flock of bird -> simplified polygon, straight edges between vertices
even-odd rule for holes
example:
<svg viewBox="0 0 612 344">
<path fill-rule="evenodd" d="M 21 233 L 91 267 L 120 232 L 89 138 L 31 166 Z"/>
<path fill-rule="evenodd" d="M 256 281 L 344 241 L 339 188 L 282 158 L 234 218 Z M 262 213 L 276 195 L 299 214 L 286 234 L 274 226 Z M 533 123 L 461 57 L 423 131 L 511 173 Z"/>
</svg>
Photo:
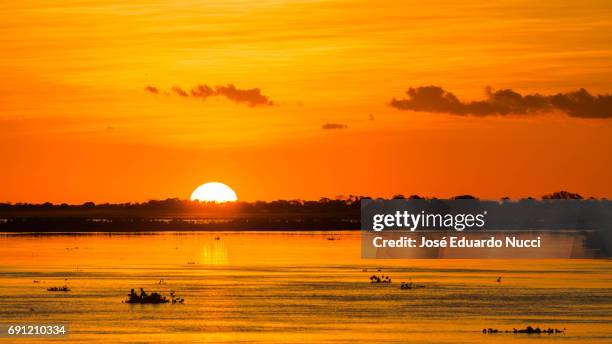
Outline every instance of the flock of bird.
<svg viewBox="0 0 612 344">
<path fill-rule="evenodd" d="M 386 284 L 391 284 L 392 280 L 390 276 L 382 275 L 378 275 L 374 274 L 369 277 L 370 283 L 373 284 L 383 283 Z M 411 277 L 408 282 L 400 282 L 400 289 L 408 289 L 425 288 L 425 285 L 418 285 L 413 283 Z M 502 278 L 501 276 L 496 279 L 496 283 L 502 283 Z M 369 269 L 363 269 L 362 272 L 367 272 Z M 379 269 L 376 271 L 380 272 L 383 270 Z"/>
</svg>

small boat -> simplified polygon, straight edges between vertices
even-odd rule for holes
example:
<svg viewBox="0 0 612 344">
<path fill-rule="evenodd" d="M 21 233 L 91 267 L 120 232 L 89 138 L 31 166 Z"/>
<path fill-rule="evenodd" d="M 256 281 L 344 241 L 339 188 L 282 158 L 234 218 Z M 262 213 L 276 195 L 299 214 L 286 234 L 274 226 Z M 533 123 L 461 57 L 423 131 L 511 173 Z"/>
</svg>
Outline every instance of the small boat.
<svg viewBox="0 0 612 344">
<path fill-rule="evenodd" d="M 133 288 L 128 296 L 128 299 L 124 303 L 139 304 L 154 304 L 167 303 L 171 301 L 157 292 L 153 292 L 149 294 L 145 292 L 143 288 L 140 288 L 140 294 L 137 294 Z"/>
<path fill-rule="evenodd" d="M 184 303 L 184 299 L 177 297 L 173 291 L 170 292 L 170 299 L 156 292 L 149 293 L 145 292 L 143 288 L 140 288 L 140 294 L 136 293 L 134 289 L 131 289 L 131 291 L 128 295 L 128 299 L 124 301 L 125 303 L 136 304 L 153 304 L 174 303 Z"/>
</svg>

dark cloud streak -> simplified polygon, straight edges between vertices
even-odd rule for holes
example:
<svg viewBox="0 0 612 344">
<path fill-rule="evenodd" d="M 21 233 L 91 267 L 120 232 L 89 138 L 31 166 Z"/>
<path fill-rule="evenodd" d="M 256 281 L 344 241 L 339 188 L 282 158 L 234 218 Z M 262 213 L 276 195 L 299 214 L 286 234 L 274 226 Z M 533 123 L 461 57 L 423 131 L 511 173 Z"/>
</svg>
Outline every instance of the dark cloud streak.
<svg viewBox="0 0 612 344">
<path fill-rule="evenodd" d="M 458 115 L 488 116 L 493 115 L 525 115 L 556 111 L 562 112 L 572 117 L 585 118 L 612 118 L 612 94 L 592 95 L 586 90 L 582 89 L 572 92 L 549 95 L 535 94 L 522 95 L 510 89 L 494 90 L 487 88 L 485 100 L 465 102 L 458 99 L 453 93 L 449 92 L 438 86 L 425 86 L 421 87 L 410 87 L 406 93 L 409 98 L 403 99 L 392 99 L 390 105 L 397 109 L 424 112 L 448 113 Z"/>
<path fill-rule="evenodd" d="M 172 86 L 171 93 L 181 97 L 188 98 L 206 99 L 210 97 L 222 96 L 236 103 L 242 103 L 251 107 L 260 106 L 273 106 L 274 104 L 268 97 L 262 94 L 260 88 L 246 89 L 238 89 L 232 84 L 228 84 L 225 86 L 217 86 L 213 87 L 203 84 L 194 87 L 189 91 L 186 90 L 178 86 Z M 155 94 L 160 94 L 160 89 L 153 86 L 146 86 L 145 90 L 150 93 Z"/>
</svg>

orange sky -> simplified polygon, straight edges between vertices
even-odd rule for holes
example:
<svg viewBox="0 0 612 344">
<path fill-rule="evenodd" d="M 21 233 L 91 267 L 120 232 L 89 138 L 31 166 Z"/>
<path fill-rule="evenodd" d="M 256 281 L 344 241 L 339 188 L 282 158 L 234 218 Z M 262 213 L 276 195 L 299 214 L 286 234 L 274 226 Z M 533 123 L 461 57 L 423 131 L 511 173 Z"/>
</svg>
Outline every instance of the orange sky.
<svg viewBox="0 0 612 344">
<path fill-rule="evenodd" d="M 0 201 L 105 202 L 142 201 L 154 198 L 187 197 L 198 184 L 213 180 L 225 182 L 236 190 L 240 199 L 314 198 L 352 193 L 386 197 L 399 193 L 444 197 L 467 193 L 487 198 L 535 196 L 562 189 L 599 197 L 612 197 L 612 119 L 580 119 L 556 112 L 536 115 L 473 117 L 397 110 L 388 104 L 392 98 L 402 98 L 409 86 L 438 85 L 466 100 L 483 99 L 485 86 L 513 89 L 518 92 L 551 94 L 585 88 L 594 94 L 612 92 L 612 6 L 609 1 L 554 2 L 511 1 L 489 2 L 373 1 L 65 1 L 25 1 L 0 3 L 0 157 Z M 202 99 L 163 94 L 176 85 L 186 90 L 201 84 L 214 86 L 232 84 L 239 89 L 259 88 L 275 105 L 251 106 L 220 95 Z M 343 124 L 347 129 L 323 130 L 325 123 Z M 163 90 L 157 95 L 144 91 L 146 85 Z"/>
</svg>

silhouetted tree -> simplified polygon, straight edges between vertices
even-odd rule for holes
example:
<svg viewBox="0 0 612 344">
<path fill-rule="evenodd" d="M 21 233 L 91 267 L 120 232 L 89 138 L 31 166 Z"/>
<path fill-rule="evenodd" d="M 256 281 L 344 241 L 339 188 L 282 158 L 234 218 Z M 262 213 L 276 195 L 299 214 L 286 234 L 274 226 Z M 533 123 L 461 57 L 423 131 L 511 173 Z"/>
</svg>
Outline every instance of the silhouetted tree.
<svg viewBox="0 0 612 344">
<path fill-rule="evenodd" d="M 576 193 L 572 193 L 567 191 L 560 191 L 545 195 L 544 196 L 543 194 L 542 199 L 582 199 L 584 198 L 580 195 Z"/>
<path fill-rule="evenodd" d="M 473 199 L 473 200 L 477 199 L 477 198 L 471 195 L 457 195 L 459 196 L 455 196 L 451 198 L 457 200 L 464 199 Z"/>
</svg>

